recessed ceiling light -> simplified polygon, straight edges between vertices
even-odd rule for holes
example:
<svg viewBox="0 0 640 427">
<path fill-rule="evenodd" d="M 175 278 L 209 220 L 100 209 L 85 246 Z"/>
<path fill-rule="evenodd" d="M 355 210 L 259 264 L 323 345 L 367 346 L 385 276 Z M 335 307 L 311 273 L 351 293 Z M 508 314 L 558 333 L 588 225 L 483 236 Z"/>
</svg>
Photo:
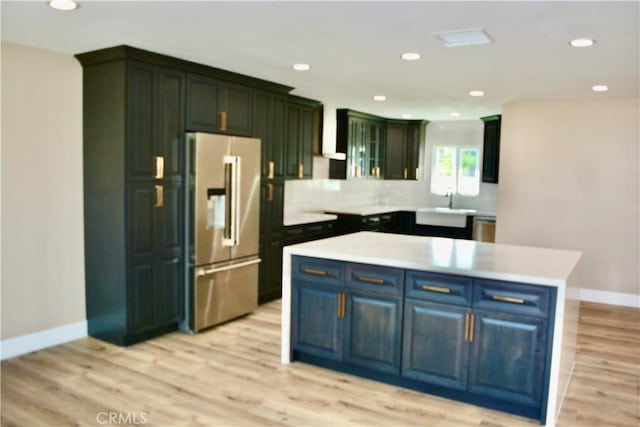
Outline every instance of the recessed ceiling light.
<svg viewBox="0 0 640 427">
<path fill-rule="evenodd" d="M 402 53 L 401 58 L 404 60 L 410 61 L 415 60 L 417 60 L 421 58 L 421 54 L 412 52 Z"/>
<path fill-rule="evenodd" d="M 404 119 L 408 119 L 412 118 L 412 115 L 410 114 L 402 114 L 402 118 Z"/>
<path fill-rule="evenodd" d="M 476 97 L 480 97 L 485 95 L 484 91 L 478 90 L 473 90 L 469 92 L 469 95 L 472 96 Z"/>
<path fill-rule="evenodd" d="M 570 41 L 570 45 L 574 47 L 587 47 L 592 46 L 595 42 L 594 40 L 583 38 L 578 38 L 580 39 L 575 39 Z"/>
<path fill-rule="evenodd" d="M 382 95 L 375 95 L 373 98 L 374 101 L 384 101 L 386 100 L 386 96 Z"/>
<path fill-rule="evenodd" d="M 606 85 L 594 85 L 593 87 L 592 85 L 592 90 L 596 92 L 604 92 L 608 91 L 608 86 Z"/>
<path fill-rule="evenodd" d="M 452 117 L 459 117 L 460 115 L 460 113 L 458 112 L 451 112 L 450 115 Z"/>
<path fill-rule="evenodd" d="M 300 71 L 306 71 L 310 69 L 311 68 L 309 64 L 299 63 L 297 64 L 295 64 L 291 67 L 295 70 Z"/>
<path fill-rule="evenodd" d="M 49 6 L 55 9 L 60 10 L 68 11 L 76 9 L 78 6 L 76 2 L 72 0 L 52 0 L 49 2 Z"/>
<path fill-rule="evenodd" d="M 476 28 L 472 29 L 468 29 L 449 31 L 435 33 L 432 35 L 444 43 L 446 47 L 454 47 L 487 44 L 494 42 L 487 33 L 481 28 Z"/>
</svg>

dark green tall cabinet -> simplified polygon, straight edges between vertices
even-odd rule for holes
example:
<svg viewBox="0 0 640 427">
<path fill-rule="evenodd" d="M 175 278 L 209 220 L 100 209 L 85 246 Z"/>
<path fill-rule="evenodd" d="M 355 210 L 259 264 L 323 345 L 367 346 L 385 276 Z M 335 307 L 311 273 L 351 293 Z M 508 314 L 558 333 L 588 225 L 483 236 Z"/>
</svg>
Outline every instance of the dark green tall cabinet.
<svg viewBox="0 0 640 427">
<path fill-rule="evenodd" d="M 85 54 L 77 56 L 83 66 L 84 166 L 86 303 L 89 335 L 121 345 L 128 345 L 176 328 L 182 315 L 184 278 L 183 152 L 185 83 L 185 73 L 169 68 L 149 64 L 128 58 L 126 49 L 121 49 L 114 55 Z"/>
<path fill-rule="evenodd" d="M 284 243 L 283 213 L 284 209 L 284 187 L 285 153 L 287 118 L 287 96 L 280 94 L 264 91 L 256 91 L 255 96 L 253 128 L 253 134 L 262 140 L 260 229 L 260 256 L 262 261 L 260 265 L 259 276 L 259 304 L 281 297 L 282 251 Z"/>
</svg>

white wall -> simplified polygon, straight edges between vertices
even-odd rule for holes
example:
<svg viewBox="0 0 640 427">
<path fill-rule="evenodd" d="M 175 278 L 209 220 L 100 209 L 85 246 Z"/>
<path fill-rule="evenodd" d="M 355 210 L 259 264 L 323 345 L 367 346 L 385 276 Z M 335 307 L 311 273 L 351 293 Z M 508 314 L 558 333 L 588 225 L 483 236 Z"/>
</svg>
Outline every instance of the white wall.
<svg viewBox="0 0 640 427">
<path fill-rule="evenodd" d="M 514 102 L 504 106 L 502 118 L 501 149 L 496 242 L 582 250 L 584 254 L 580 288 L 596 291 L 592 295 L 618 294 L 620 304 L 625 298 L 637 302 L 640 293 L 639 212 L 639 99 L 597 100 L 582 102 Z"/>
<path fill-rule="evenodd" d="M 2 62 L 1 201 L 2 211 L 1 271 L 2 311 L 1 339 L 3 340 L 85 321 L 82 174 L 82 72 L 80 64 L 71 56 L 2 42 Z"/>
</svg>

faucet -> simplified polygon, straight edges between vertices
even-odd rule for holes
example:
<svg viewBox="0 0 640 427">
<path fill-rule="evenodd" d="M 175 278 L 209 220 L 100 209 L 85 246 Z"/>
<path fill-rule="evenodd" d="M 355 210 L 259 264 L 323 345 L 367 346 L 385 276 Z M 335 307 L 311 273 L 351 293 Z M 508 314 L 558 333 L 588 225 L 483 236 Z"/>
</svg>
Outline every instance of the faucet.
<svg viewBox="0 0 640 427">
<path fill-rule="evenodd" d="M 448 204 L 448 208 L 451 209 L 452 209 L 453 201 L 453 197 L 454 193 L 452 191 L 448 191 L 445 195 L 446 198 L 449 198 Z"/>
</svg>

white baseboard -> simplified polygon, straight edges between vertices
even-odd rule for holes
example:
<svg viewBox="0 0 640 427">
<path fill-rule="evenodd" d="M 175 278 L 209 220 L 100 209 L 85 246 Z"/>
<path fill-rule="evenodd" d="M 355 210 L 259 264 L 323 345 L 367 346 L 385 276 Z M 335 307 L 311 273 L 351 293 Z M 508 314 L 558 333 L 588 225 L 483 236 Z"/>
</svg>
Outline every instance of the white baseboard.
<svg viewBox="0 0 640 427">
<path fill-rule="evenodd" d="M 0 341 L 0 360 L 3 360 L 24 354 L 60 344 L 87 336 L 87 320 L 29 334 Z"/>
<path fill-rule="evenodd" d="M 631 294 L 614 292 L 589 289 L 584 289 L 580 289 L 579 297 L 580 301 L 584 301 L 591 302 L 614 305 L 638 308 L 640 308 L 640 294 Z"/>
</svg>

